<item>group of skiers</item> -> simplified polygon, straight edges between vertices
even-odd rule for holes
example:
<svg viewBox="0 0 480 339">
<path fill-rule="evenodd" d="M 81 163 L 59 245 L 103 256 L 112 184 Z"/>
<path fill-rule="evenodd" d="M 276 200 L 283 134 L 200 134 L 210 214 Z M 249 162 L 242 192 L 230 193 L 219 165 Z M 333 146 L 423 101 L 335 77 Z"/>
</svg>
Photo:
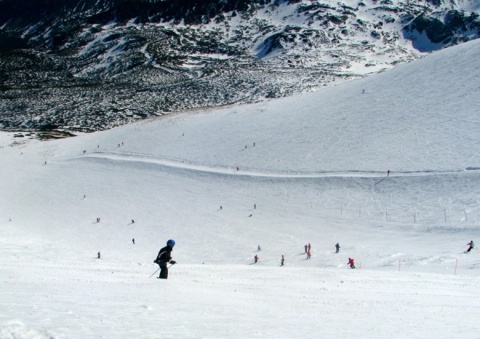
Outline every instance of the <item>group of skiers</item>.
<svg viewBox="0 0 480 339">
<path fill-rule="evenodd" d="M 311 259 L 311 244 L 309 243 L 304 245 L 304 249 L 307 256 L 306 259 Z M 355 268 L 354 262 L 354 258 L 349 258 L 349 260 L 347 264 L 353 269 Z M 335 253 L 339 253 L 340 247 L 339 243 L 335 243 L 335 249 L 336 249 Z M 284 266 L 285 259 L 283 254 L 280 261 L 280 266 Z M 254 259 L 254 263 L 258 263 L 259 258 L 257 254 L 255 254 Z M 261 251 L 261 246 L 259 245 L 258 244 L 257 251 Z"/>
</svg>

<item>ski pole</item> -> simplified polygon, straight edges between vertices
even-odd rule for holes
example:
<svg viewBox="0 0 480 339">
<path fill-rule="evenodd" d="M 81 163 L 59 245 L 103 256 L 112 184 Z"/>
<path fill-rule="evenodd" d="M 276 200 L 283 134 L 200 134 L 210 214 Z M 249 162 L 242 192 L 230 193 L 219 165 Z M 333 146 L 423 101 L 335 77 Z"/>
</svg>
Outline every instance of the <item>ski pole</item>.
<svg viewBox="0 0 480 339">
<path fill-rule="evenodd" d="M 149 278 L 150 278 L 157 273 L 160 269 L 159 267 Z"/>
</svg>

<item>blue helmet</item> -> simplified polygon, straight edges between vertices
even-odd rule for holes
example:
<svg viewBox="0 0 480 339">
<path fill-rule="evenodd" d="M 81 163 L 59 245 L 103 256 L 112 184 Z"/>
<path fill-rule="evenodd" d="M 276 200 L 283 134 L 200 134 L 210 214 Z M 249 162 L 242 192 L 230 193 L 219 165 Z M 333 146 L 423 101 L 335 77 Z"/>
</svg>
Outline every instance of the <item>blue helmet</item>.
<svg viewBox="0 0 480 339">
<path fill-rule="evenodd" d="M 173 247 L 174 247 L 175 243 L 175 241 L 171 239 L 167 241 L 167 245 Z"/>
</svg>

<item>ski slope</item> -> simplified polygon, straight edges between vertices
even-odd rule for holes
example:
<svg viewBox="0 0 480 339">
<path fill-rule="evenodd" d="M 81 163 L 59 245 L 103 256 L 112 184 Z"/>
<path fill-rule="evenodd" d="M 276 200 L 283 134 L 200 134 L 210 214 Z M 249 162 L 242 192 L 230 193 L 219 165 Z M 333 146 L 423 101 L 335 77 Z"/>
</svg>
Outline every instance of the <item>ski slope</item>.
<svg viewBox="0 0 480 339">
<path fill-rule="evenodd" d="M 480 300 L 479 250 L 464 254 L 468 241 L 479 239 L 480 211 L 479 81 L 478 40 L 438 52 L 387 72 L 304 95 L 250 105 L 187 112 L 63 140 L 41 142 L 30 137 L 16 138 L 13 133 L 0 133 L 0 193 L 0 338 L 258 338 L 268 336 L 278 338 L 450 338 L 454 336 L 478 339 L 479 327 L 475 311 Z M 168 281 L 149 278 L 157 267 L 151 262 L 169 237 L 177 241 L 173 255 L 178 264 L 172 267 Z M 312 258 L 307 260 L 302 246 L 312 244 Z M 357 269 L 352 271 L 346 264 L 350 256 L 356 259 Z M 279 267 L 281 255 L 285 255 L 285 267 Z M 334 254 L 337 241 L 342 249 Z M 253 264 L 255 253 L 261 260 Z"/>
</svg>

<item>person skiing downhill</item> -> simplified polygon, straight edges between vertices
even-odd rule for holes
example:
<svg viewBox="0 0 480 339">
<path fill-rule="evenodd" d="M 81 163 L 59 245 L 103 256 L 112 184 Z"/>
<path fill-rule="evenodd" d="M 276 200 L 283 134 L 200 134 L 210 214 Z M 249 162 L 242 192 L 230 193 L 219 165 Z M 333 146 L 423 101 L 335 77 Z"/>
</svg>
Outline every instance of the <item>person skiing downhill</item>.
<svg viewBox="0 0 480 339">
<path fill-rule="evenodd" d="M 176 264 L 176 261 L 172 260 L 171 253 L 175 245 L 175 241 L 171 239 L 169 240 L 168 240 L 166 246 L 161 249 L 160 250 L 154 262 L 154 263 L 158 264 L 161 270 L 158 278 L 161 279 L 167 279 L 168 277 L 168 270 L 167 263 L 174 264 Z"/>
<path fill-rule="evenodd" d="M 335 248 L 336 248 L 336 252 L 334 253 L 339 253 L 340 246 L 339 243 L 336 243 Z"/>
<path fill-rule="evenodd" d="M 285 258 L 284 260 L 284 255 L 282 255 L 281 260 L 281 266 L 284 266 L 284 262 Z"/>
<path fill-rule="evenodd" d="M 348 261 L 348 265 L 350 265 L 350 268 L 355 269 L 354 260 L 353 258 L 349 258 Z"/>
<path fill-rule="evenodd" d="M 474 247 L 474 243 L 472 239 L 471 242 L 470 241 L 467 245 L 470 247 L 464 252 L 466 253 L 470 252 Z"/>
<path fill-rule="evenodd" d="M 259 259 L 257 255 L 255 255 L 254 258 L 254 263 L 257 263 Z"/>
</svg>

